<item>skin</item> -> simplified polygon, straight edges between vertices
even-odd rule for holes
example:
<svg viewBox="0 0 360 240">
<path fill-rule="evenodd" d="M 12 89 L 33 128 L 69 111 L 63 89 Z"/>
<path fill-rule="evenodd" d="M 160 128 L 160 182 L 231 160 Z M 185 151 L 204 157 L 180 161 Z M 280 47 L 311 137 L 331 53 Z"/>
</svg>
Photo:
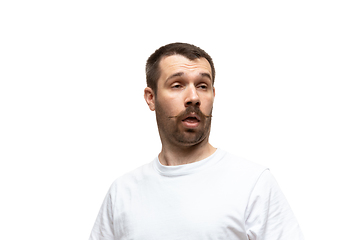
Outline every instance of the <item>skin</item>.
<svg viewBox="0 0 360 240">
<path fill-rule="evenodd" d="M 159 65 L 161 72 L 157 85 L 157 91 L 156 96 L 152 89 L 148 87 L 144 89 L 144 97 L 151 111 L 155 111 L 162 147 L 159 157 L 160 162 L 164 165 L 172 166 L 190 163 L 199 161 L 213 154 L 216 150 L 209 142 L 209 138 L 211 122 L 211 116 L 215 94 L 215 90 L 212 84 L 211 69 L 209 62 L 204 58 L 190 60 L 178 54 L 162 58 Z"/>
</svg>

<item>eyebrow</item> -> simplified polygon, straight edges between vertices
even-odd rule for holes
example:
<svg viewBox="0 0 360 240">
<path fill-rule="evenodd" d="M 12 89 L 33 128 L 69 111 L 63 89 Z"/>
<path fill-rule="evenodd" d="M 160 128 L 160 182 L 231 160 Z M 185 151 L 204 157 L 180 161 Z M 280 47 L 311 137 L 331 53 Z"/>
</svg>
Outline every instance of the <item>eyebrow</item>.
<svg viewBox="0 0 360 240">
<path fill-rule="evenodd" d="M 184 73 L 182 72 L 178 72 L 174 74 L 173 74 L 169 77 L 167 78 L 165 82 L 166 82 L 171 79 L 176 77 L 180 77 L 184 75 Z"/>
<path fill-rule="evenodd" d="M 210 79 L 212 82 L 212 78 L 210 74 L 206 73 L 201 73 L 201 75 L 203 78 L 206 77 Z"/>
<path fill-rule="evenodd" d="M 170 79 L 178 77 L 182 77 L 184 74 L 184 72 L 178 72 L 171 75 L 171 76 L 167 78 L 165 82 L 169 81 Z M 211 75 L 208 73 L 200 73 L 201 77 L 204 78 L 204 77 L 208 78 L 212 81 Z"/>
</svg>

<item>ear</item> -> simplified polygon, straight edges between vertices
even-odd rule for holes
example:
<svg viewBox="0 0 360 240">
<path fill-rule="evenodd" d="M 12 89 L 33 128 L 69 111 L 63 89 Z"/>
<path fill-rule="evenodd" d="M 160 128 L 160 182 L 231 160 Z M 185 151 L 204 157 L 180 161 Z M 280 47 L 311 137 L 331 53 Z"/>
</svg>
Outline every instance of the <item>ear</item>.
<svg viewBox="0 0 360 240">
<path fill-rule="evenodd" d="M 213 87 L 213 94 L 215 98 L 215 87 Z"/>
<path fill-rule="evenodd" d="M 150 87 L 146 87 L 144 90 L 144 95 L 145 101 L 146 101 L 148 105 L 150 110 L 153 111 L 155 110 L 155 95 L 154 91 Z"/>
</svg>

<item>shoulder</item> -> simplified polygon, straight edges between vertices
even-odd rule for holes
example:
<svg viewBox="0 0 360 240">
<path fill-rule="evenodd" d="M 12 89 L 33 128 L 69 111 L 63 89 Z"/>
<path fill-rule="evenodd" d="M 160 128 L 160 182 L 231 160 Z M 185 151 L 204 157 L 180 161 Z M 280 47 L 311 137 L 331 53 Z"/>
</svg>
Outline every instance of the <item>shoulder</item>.
<svg viewBox="0 0 360 240">
<path fill-rule="evenodd" d="M 268 169 L 267 167 L 239 156 L 232 153 L 226 152 L 228 151 L 221 150 L 223 153 L 222 165 L 227 168 L 227 171 L 232 172 L 236 172 L 237 174 L 241 174 L 249 177 L 251 176 L 256 177 L 260 177 L 261 174 Z"/>
<path fill-rule="evenodd" d="M 138 184 L 145 181 L 149 178 L 154 174 L 153 167 L 153 161 L 150 162 L 139 167 L 119 177 L 111 184 L 109 192 L 111 193 L 129 191 L 130 189 L 134 189 Z"/>
<path fill-rule="evenodd" d="M 219 149 L 221 152 L 221 159 L 219 159 L 216 165 L 209 172 L 212 178 L 216 179 L 220 184 L 230 186 L 235 189 L 241 189 L 242 194 L 246 193 L 250 193 L 257 183 L 259 179 L 264 172 L 268 170 L 268 168 L 260 164 L 253 162 L 241 157 L 223 150 Z"/>
</svg>

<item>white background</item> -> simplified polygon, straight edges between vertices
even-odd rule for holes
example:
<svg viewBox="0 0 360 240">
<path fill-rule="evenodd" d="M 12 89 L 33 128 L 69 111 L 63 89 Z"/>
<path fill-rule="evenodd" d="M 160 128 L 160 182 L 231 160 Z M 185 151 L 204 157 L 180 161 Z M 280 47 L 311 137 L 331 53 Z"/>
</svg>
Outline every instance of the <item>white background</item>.
<svg viewBox="0 0 360 240">
<path fill-rule="evenodd" d="M 81 1 L 5 1 L 0 2 L 0 191 L 0 239 L 87 239 L 103 199 L 111 183 L 120 175 L 152 160 L 161 149 L 154 113 L 149 110 L 143 98 L 146 59 L 158 47 L 171 42 L 187 42 L 200 46 L 213 57 L 217 73 L 215 82 L 216 94 L 211 139 L 213 145 L 269 167 L 278 181 L 294 212 L 307 239 L 358 239 L 358 232 L 360 209 L 358 162 L 360 158 L 360 72 L 360 10 L 358 1 L 193 1 Z"/>
</svg>

